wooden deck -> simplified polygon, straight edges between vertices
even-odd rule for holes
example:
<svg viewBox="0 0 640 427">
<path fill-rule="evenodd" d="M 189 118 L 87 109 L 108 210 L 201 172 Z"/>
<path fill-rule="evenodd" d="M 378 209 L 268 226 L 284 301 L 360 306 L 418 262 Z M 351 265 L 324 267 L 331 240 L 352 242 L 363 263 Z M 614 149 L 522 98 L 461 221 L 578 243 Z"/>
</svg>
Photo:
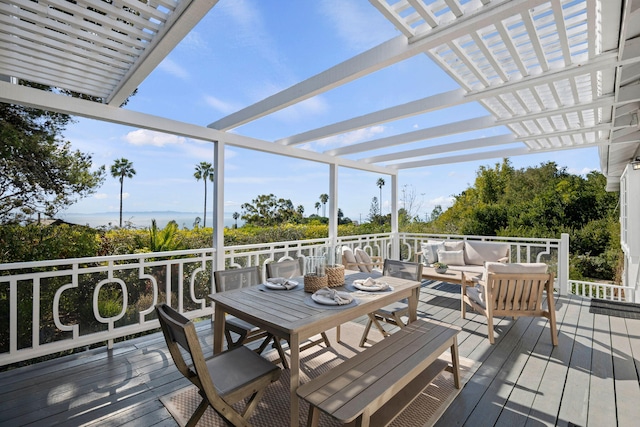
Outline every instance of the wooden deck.
<svg viewBox="0 0 640 427">
<path fill-rule="evenodd" d="M 640 417 L 640 321 L 589 313 L 590 301 L 576 297 L 562 297 L 558 302 L 559 347 L 553 349 L 545 321 L 538 319 L 504 319 L 496 323 L 497 343 L 491 347 L 486 337 L 486 324 L 483 318 L 471 312 L 464 321 L 459 314 L 459 286 L 432 281 L 422 288 L 418 315 L 450 322 L 464 328 L 458 337 L 461 356 L 481 362 L 478 369 L 436 425 L 503 426 L 575 425 L 580 426 L 636 426 Z M 186 382 L 173 366 L 161 334 L 155 334 L 114 345 L 114 350 L 97 349 L 22 368 L 0 373 L 0 425 L 15 426 L 27 425 L 176 426 L 175 422 L 158 398 L 185 386 Z M 197 325 L 206 352 L 211 350 L 212 342 L 210 321 Z"/>
</svg>

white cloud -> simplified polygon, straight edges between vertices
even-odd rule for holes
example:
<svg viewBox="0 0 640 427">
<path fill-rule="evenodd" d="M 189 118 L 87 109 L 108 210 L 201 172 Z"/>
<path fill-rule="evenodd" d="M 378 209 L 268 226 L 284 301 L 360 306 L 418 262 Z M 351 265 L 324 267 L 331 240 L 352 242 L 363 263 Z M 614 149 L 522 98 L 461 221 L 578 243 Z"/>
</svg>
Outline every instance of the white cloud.
<svg viewBox="0 0 640 427">
<path fill-rule="evenodd" d="M 323 98 L 319 96 L 315 96 L 293 105 L 283 110 L 276 112 L 272 116 L 284 122 L 298 122 L 312 116 L 324 114 L 329 108 L 327 104 Z"/>
<path fill-rule="evenodd" d="M 93 197 L 97 199 L 107 199 L 108 197 L 109 196 L 105 193 L 96 193 Z"/>
<path fill-rule="evenodd" d="M 386 128 L 382 125 L 379 125 L 357 130 L 344 134 L 326 138 L 325 138 L 316 142 L 321 146 L 342 146 L 349 145 L 369 140 L 374 138 L 378 135 L 385 132 Z"/>
<path fill-rule="evenodd" d="M 124 138 L 124 140 L 133 145 L 139 146 L 146 145 L 151 145 L 159 147 L 162 147 L 166 145 L 183 144 L 186 142 L 186 138 L 180 136 L 167 134 L 143 129 L 139 129 L 128 133 Z"/>
<path fill-rule="evenodd" d="M 339 36 L 354 50 L 359 51 L 370 48 L 389 39 L 398 34 L 388 23 L 377 10 L 364 2 L 359 1 L 333 0 L 319 2 L 320 9 L 326 16 L 330 18 Z M 379 25 L 371 23 L 376 21 Z M 375 31 L 371 30 L 375 27 Z"/>
<path fill-rule="evenodd" d="M 124 200 L 129 198 L 130 196 L 130 194 L 126 192 L 123 192 L 122 195 L 122 199 Z"/>
<path fill-rule="evenodd" d="M 158 68 L 162 70 L 175 77 L 179 78 L 183 80 L 187 80 L 189 78 L 189 74 L 187 70 L 181 66 L 170 59 L 166 58 L 159 64 Z"/>
<path fill-rule="evenodd" d="M 569 168 L 568 167 L 567 172 L 574 175 L 586 176 L 589 173 L 594 171 L 598 171 L 600 169 L 595 168 L 591 168 L 585 167 L 581 169 Z"/>
<path fill-rule="evenodd" d="M 216 110 L 224 114 L 229 114 L 239 109 L 240 107 L 233 104 L 234 103 L 229 103 L 221 100 L 213 96 L 207 95 L 204 98 L 205 102 Z"/>
</svg>

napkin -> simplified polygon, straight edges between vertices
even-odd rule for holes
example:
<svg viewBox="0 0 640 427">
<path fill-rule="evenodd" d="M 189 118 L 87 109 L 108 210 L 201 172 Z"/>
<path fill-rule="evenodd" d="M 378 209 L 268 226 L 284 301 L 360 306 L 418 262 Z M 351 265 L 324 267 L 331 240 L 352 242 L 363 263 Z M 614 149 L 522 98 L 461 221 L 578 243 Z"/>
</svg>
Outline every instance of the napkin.
<svg viewBox="0 0 640 427">
<path fill-rule="evenodd" d="M 374 279 L 370 277 L 365 280 L 359 281 L 357 283 L 364 287 L 371 287 L 376 289 L 377 290 L 385 290 L 389 288 L 389 286 L 386 282 L 374 280 Z"/>
<path fill-rule="evenodd" d="M 297 286 L 297 282 L 292 281 L 284 278 L 282 277 L 277 277 L 275 278 L 271 278 L 267 279 L 267 282 L 271 284 L 278 285 L 279 285 L 288 290 L 291 289 L 295 288 Z"/>
<path fill-rule="evenodd" d="M 343 292 L 344 293 L 339 293 L 335 290 L 327 287 L 324 287 L 315 292 L 315 295 L 326 297 L 332 299 L 339 305 L 343 305 L 351 303 L 353 300 L 352 296 Z"/>
</svg>

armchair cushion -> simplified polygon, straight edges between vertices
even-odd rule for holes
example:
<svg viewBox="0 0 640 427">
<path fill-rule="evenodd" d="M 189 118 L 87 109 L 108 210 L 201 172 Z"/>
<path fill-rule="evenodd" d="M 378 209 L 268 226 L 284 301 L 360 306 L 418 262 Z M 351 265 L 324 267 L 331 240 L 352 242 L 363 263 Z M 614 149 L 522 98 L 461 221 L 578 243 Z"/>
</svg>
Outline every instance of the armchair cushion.
<svg viewBox="0 0 640 427">
<path fill-rule="evenodd" d="M 497 261 L 495 262 L 486 262 L 482 279 L 473 287 L 468 287 L 467 292 L 468 296 L 481 306 L 486 308 L 485 305 L 485 294 L 484 289 L 488 277 L 488 273 L 518 274 L 527 273 L 533 274 L 542 273 L 547 273 L 548 267 L 547 263 L 512 263 L 508 264 Z"/>
</svg>

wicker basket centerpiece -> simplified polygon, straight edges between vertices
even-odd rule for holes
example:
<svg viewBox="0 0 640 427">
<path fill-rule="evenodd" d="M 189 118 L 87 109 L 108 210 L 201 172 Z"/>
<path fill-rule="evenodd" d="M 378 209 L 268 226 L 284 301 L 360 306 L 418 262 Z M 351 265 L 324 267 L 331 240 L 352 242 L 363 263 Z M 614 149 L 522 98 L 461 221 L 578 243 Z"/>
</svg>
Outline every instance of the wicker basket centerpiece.
<svg viewBox="0 0 640 427">
<path fill-rule="evenodd" d="M 345 275 L 345 270 L 344 265 L 340 264 L 336 264 L 334 265 L 330 265 L 326 266 L 326 273 L 328 280 L 327 287 L 336 287 L 341 286 L 346 282 L 344 281 Z"/>
<path fill-rule="evenodd" d="M 315 273 L 304 274 L 304 291 L 313 293 L 322 288 L 328 286 L 328 275 L 319 275 Z"/>
</svg>

